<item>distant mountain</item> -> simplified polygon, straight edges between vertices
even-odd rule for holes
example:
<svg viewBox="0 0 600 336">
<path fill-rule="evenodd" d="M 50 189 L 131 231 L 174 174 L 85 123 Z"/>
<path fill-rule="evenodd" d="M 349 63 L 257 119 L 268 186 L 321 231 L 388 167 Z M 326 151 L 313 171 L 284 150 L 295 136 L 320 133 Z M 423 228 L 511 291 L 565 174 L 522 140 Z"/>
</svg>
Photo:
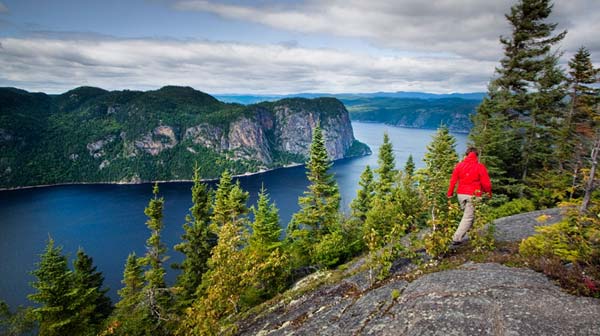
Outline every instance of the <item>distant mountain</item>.
<svg viewBox="0 0 600 336">
<path fill-rule="evenodd" d="M 221 101 L 229 103 L 252 104 L 264 101 L 273 101 L 285 98 L 296 97 L 304 98 L 333 97 L 342 100 L 348 100 L 364 98 L 406 98 L 429 99 L 435 99 L 458 98 L 468 100 L 474 100 L 481 101 L 487 93 L 483 92 L 461 93 L 439 94 L 419 92 L 409 92 L 399 91 L 397 92 L 386 92 L 364 93 L 341 93 L 337 94 L 323 93 L 301 93 L 286 95 L 257 95 L 229 94 L 215 95 L 214 97 Z"/>
<path fill-rule="evenodd" d="M 451 131 L 464 133 L 468 133 L 472 126 L 470 116 L 475 113 L 477 107 L 481 101 L 461 98 L 445 98 L 429 99 L 407 98 L 378 97 L 374 98 L 341 99 L 350 113 L 352 120 L 383 123 L 396 126 L 413 128 L 436 129 L 442 124 L 448 126 Z"/>
<path fill-rule="evenodd" d="M 279 167 L 292 163 L 303 163 L 307 156 L 314 128 L 321 123 L 329 156 L 334 159 L 370 153 L 370 148 L 354 139 L 348 112 L 342 103 L 334 98 L 321 98 L 315 99 L 291 98 L 251 105 L 229 104 L 221 102 L 207 94 L 188 87 L 167 86 L 155 91 L 109 91 L 92 87 L 81 87 L 59 95 L 50 95 L 11 88 L 0 88 L 0 188 L 73 182 L 140 182 L 145 181 L 190 179 L 194 165 L 198 164 L 203 178 L 216 178 L 225 168 L 237 174 Z"/>
<path fill-rule="evenodd" d="M 485 92 L 440 94 L 417 92 L 386 92 L 347 94 L 337 94 L 301 93 L 292 95 L 288 97 L 299 97 L 310 98 L 316 96 L 334 97 L 342 101 L 349 111 L 352 120 L 383 123 L 402 127 L 436 129 L 442 123 L 448 126 L 451 131 L 468 133 L 472 126 L 469 116 L 475 113 L 477 107 L 485 96 Z M 268 95 L 217 95 L 216 98 L 226 102 L 232 102 L 244 104 L 250 104 L 262 101 L 274 101 L 288 96 Z"/>
</svg>

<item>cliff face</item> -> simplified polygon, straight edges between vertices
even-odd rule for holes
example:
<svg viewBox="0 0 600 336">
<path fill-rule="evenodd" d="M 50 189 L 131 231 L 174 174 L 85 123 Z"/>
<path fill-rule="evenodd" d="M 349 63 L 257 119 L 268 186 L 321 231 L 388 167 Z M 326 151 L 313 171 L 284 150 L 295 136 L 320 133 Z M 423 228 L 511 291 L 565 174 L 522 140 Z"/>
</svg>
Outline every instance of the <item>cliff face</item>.
<svg viewBox="0 0 600 336">
<path fill-rule="evenodd" d="M 454 268 L 431 273 L 425 272 L 410 260 L 401 258 L 394 261 L 390 277 L 380 282 L 373 282 L 368 270 L 361 270 L 368 257 L 363 257 L 340 270 L 337 276 L 327 271 L 317 272 L 298 282 L 293 290 L 265 304 L 262 311 L 258 309 L 243 316 L 236 324 L 239 335 L 523 335 L 600 335 L 600 299 L 579 296 L 569 295 L 543 274 L 524 268 L 509 267 L 493 262 L 475 263 L 470 261 Z M 547 209 L 495 220 L 496 229 L 495 237 L 498 242 L 518 242 L 535 232 L 534 227 L 556 223 L 564 218 L 560 209 Z M 439 262 L 421 254 L 422 264 Z M 339 277 L 343 279 L 323 285 L 315 285 Z M 540 223 L 536 219 L 542 215 L 549 220 Z M 503 253 L 509 253 L 510 248 L 502 247 Z M 445 257 L 457 260 L 456 255 Z"/>
<path fill-rule="evenodd" d="M 166 87 L 160 90 L 145 92 L 120 91 L 110 92 L 93 88 L 80 88 L 58 96 L 46 96 L 50 103 L 41 107 L 32 103 L 31 94 L 24 91 L 0 91 L 0 111 L 5 118 L 0 119 L 0 147 L 7 150 L 0 156 L 0 173 L 5 179 L 0 183 L 2 187 L 68 182 L 131 181 L 190 179 L 194 165 L 199 165 L 203 177 L 214 178 L 226 169 L 238 174 L 283 166 L 292 163 L 303 163 L 307 156 L 315 127 L 320 124 L 325 137 L 328 154 L 333 161 L 352 155 L 370 154 L 368 147 L 357 142 L 354 138 L 348 112 L 341 102 L 333 98 L 302 99 L 298 98 L 247 106 L 221 103 L 207 95 L 189 88 Z M 32 113 L 40 118 L 34 121 L 24 134 L 19 134 L 20 128 L 19 122 L 5 123 L 14 116 Z"/>
</svg>

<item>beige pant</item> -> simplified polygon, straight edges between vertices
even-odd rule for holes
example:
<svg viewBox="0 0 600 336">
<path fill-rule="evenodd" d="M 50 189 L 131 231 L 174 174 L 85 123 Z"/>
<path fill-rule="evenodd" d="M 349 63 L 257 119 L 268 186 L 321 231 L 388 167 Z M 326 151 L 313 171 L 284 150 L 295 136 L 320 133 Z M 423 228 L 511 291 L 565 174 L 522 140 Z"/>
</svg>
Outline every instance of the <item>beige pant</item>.
<svg viewBox="0 0 600 336">
<path fill-rule="evenodd" d="M 473 203 L 473 199 L 475 196 L 463 194 L 456 194 L 461 208 L 464 210 L 462 218 L 458 227 L 456 231 L 453 236 L 453 241 L 457 242 L 461 242 L 466 239 L 467 232 L 473 224 L 474 220 L 474 215 L 475 209 Z"/>
</svg>

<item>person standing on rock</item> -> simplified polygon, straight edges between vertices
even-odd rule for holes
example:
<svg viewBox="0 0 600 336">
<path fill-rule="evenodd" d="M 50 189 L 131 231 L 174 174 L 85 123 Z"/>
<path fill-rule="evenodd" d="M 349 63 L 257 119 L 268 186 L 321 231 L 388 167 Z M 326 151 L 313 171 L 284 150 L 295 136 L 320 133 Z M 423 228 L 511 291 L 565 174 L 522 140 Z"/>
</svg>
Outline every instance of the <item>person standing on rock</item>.
<svg viewBox="0 0 600 336">
<path fill-rule="evenodd" d="M 475 210 L 473 202 L 473 198 L 480 197 L 485 193 L 488 197 L 492 197 L 491 182 L 486 167 L 478 161 L 478 150 L 474 147 L 468 147 L 466 151 L 466 157 L 456 165 L 451 176 L 449 188 L 447 193 L 448 199 L 453 196 L 456 184 L 458 183 L 457 196 L 460 206 L 464 211 L 461 221 L 456 231 L 453 236 L 453 246 L 459 245 L 466 241 L 467 232 L 471 227 L 474 221 L 474 214 Z"/>
</svg>

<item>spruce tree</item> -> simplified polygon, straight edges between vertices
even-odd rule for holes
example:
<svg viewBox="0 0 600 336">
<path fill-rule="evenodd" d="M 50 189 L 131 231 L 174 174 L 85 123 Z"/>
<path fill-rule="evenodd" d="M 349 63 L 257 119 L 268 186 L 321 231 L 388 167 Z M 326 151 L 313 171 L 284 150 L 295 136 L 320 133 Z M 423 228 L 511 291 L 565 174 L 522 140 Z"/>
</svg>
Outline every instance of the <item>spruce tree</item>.
<svg viewBox="0 0 600 336">
<path fill-rule="evenodd" d="M 155 322 L 148 307 L 146 298 L 144 294 L 144 288 L 145 284 L 144 277 L 144 272 L 140 260 L 136 257 L 135 253 L 131 253 L 128 257 L 125 266 L 122 283 L 124 287 L 118 291 L 121 300 L 116 304 L 108 328 L 118 335 L 130 335 L 132 336 L 153 334 Z"/>
<path fill-rule="evenodd" d="M 77 253 L 77 257 L 73 264 L 74 266 L 73 276 L 74 280 L 74 290 L 78 292 L 78 298 L 81 302 L 81 307 L 78 312 L 82 324 L 89 324 L 91 333 L 96 334 L 99 328 L 110 314 L 112 310 L 112 304 L 110 299 L 106 294 L 109 290 L 103 287 L 104 278 L 101 272 L 98 272 L 93 264 L 93 259 L 89 256 L 80 248 Z"/>
<path fill-rule="evenodd" d="M 383 138 L 383 144 L 380 146 L 378 156 L 378 168 L 374 171 L 378 174 L 378 179 L 375 188 L 377 194 L 381 197 L 391 191 L 391 186 L 393 183 L 397 173 L 395 166 L 395 159 L 393 151 L 393 146 L 386 131 Z"/>
<path fill-rule="evenodd" d="M 144 274 L 145 283 L 144 292 L 145 298 L 151 315 L 155 321 L 156 333 L 160 333 L 164 329 L 165 323 L 168 319 L 168 311 L 170 307 L 171 299 L 171 295 L 166 285 L 164 263 L 168 257 L 165 256 L 166 250 L 166 246 L 161 240 L 161 232 L 163 228 L 163 216 L 164 198 L 158 197 L 159 189 L 157 182 L 153 188 L 153 197 L 150 201 L 144 212 L 148 218 L 146 224 L 151 231 L 151 236 L 147 239 L 146 244 L 147 251 L 144 257 L 140 260 L 147 268 Z"/>
<path fill-rule="evenodd" d="M 287 257 L 283 251 L 280 239 L 281 231 L 279 220 L 278 210 L 275 204 L 271 202 L 267 193 L 263 186 L 259 194 L 257 205 L 251 209 L 254 215 L 254 220 L 251 224 L 251 233 L 248 240 L 248 246 L 245 248 L 249 267 L 254 270 L 254 277 L 251 282 L 251 284 L 241 298 L 243 304 L 247 306 L 252 306 L 271 297 L 283 289 L 287 281 L 288 263 Z"/>
<path fill-rule="evenodd" d="M 340 202 L 340 196 L 337 183 L 329 170 L 331 163 L 328 157 L 322 132 L 318 125 L 314 130 L 308 161 L 306 166 L 307 170 L 307 177 L 310 183 L 307 191 L 304 192 L 304 196 L 300 197 L 298 202 L 300 207 L 299 211 L 293 215 L 291 226 L 292 230 L 308 230 L 310 235 L 315 239 L 334 230 L 337 224 L 337 218 Z"/>
<path fill-rule="evenodd" d="M 181 238 L 182 242 L 176 245 L 174 249 L 184 254 L 185 258 L 181 264 L 174 264 L 173 267 L 181 270 L 181 274 L 177 278 L 176 288 L 178 289 L 177 296 L 177 305 L 180 307 L 189 307 L 196 297 L 197 289 L 201 282 L 202 276 L 208 268 L 207 262 L 210 257 L 210 252 L 216 243 L 217 236 L 209 230 L 210 219 L 211 195 L 207 185 L 201 182 L 198 168 L 196 167 L 193 178 L 192 197 L 192 206 L 190 209 L 190 214 L 186 215 L 186 222 L 183 227 L 185 231 Z"/>
<path fill-rule="evenodd" d="M 228 220 L 229 215 L 228 211 L 230 211 L 226 204 L 228 200 L 229 194 L 233 187 L 232 181 L 232 177 L 229 171 L 225 170 L 221 175 L 217 189 L 215 193 L 215 198 L 211 218 L 211 223 L 210 228 L 212 232 L 216 233 L 219 231 L 220 227 L 224 225 Z"/>
<path fill-rule="evenodd" d="M 550 49 L 565 37 L 566 31 L 553 35 L 556 25 L 546 22 L 552 10 L 551 0 L 520 0 L 506 17 L 512 27 L 512 35 L 508 37 L 501 37 L 500 41 L 504 49 L 504 56 L 500 61 L 500 66 L 496 70 L 497 76 L 488 87 L 488 96 L 481 105 L 473 119 L 474 125 L 470 138 L 481 151 L 483 161 L 489 165 L 492 178 L 501 183 L 500 187 L 508 192 L 517 190 L 519 195 L 523 195 L 522 185 L 527 182 L 528 177 L 543 168 L 546 163 L 544 155 L 550 146 L 548 142 L 552 137 L 554 122 L 559 115 L 562 87 L 560 83 L 562 74 L 557 65 L 558 55 Z"/>
<path fill-rule="evenodd" d="M 37 292 L 28 296 L 29 299 L 39 304 L 33 311 L 39 324 L 39 334 L 43 336 L 58 336 L 74 334 L 74 333 L 81 334 L 81 328 L 86 326 L 79 326 L 76 316 L 78 305 L 77 291 L 73 291 L 73 278 L 72 273 L 69 269 L 67 259 L 62 253 L 62 247 L 55 246 L 54 240 L 49 238 L 46 248 L 37 264 L 38 268 L 31 273 L 37 278 L 31 285 Z"/>
<path fill-rule="evenodd" d="M 282 229 L 280 227 L 278 210 L 275 204 L 271 203 L 268 195 L 263 185 L 257 198 L 258 199 L 257 206 L 250 208 L 254 215 L 254 220 L 251 225 L 252 233 L 249 240 L 250 247 L 254 249 L 268 251 L 278 244 Z"/>
<path fill-rule="evenodd" d="M 246 214 L 248 210 L 246 204 L 248 193 L 243 191 L 237 182 L 234 186 L 224 185 L 218 187 L 215 202 L 215 207 L 218 201 L 221 212 L 227 215 L 222 217 L 224 221 L 218 229 L 218 242 L 212 251 L 212 255 L 208 263 L 209 268 L 202 278 L 202 291 L 201 295 L 187 312 L 187 316 L 179 331 L 182 334 L 216 334 L 220 332 L 222 318 L 238 311 L 241 295 L 252 281 L 253 277 L 253 271 L 248 265 L 248 260 L 243 249 L 246 243 L 247 233 L 245 227 L 247 221 Z M 224 174 L 220 180 L 229 183 L 227 178 L 223 179 Z M 223 192 L 224 188 L 230 189 L 228 193 Z"/>
<path fill-rule="evenodd" d="M 369 210 L 373 196 L 374 190 L 373 174 L 371 168 L 367 165 L 360 177 L 359 184 L 360 188 L 357 192 L 356 198 L 351 202 L 352 216 L 362 222 L 364 222 L 366 218 L 367 211 Z"/>
<path fill-rule="evenodd" d="M 428 224 L 432 231 L 426 239 L 426 246 L 427 250 L 430 255 L 437 255 L 446 249 L 451 239 L 451 235 L 457 223 L 455 207 L 447 199 L 446 193 L 449 186 L 449 180 L 455 166 L 458 161 L 458 157 L 455 149 L 456 141 L 446 126 L 441 126 L 437 131 L 433 138 L 431 143 L 427 146 L 427 151 L 424 157 L 425 167 L 419 170 L 417 174 L 420 189 L 424 199 L 428 214 Z"/>
<path fill-rule="evenodd" d="M 405 173 L 407 177 L 414 177 L 415 171 L 415 166 L 416 168 L 412 154 L 409 154 L 409 156 L 406 163 L 405 162 L 404 173 Z"/>
<path fill-rule="evenodd" d="M 595 139 L 596 128 L 598 124 L 598 117 L 595 108 L 600 101 L 599 96 L 600 90 L 594 87 L 600 80 L 599 74 L 600 70 L 593 66 L 590 53 L 585 47 L 581 47 L 569 62 L 568 84 L 569 86 L 568 93 L 570 100 L 562 121 L 562 126 L 559 130 L 558 140 L 558 148 L 559 166 L 561 173 L 568 173 L 573 177 L 569 187 L 572 196 L 578 188 L 581 170 L 584 166 L 585 159 L 591 150 Z"/>
</svg>

